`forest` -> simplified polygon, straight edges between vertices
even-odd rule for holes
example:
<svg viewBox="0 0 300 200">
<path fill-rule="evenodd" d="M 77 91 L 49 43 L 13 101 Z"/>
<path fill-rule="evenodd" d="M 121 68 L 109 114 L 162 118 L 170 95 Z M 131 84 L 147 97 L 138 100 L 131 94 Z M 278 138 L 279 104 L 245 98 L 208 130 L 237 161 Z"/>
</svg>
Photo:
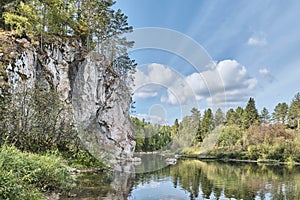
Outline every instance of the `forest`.
<svg viewBox="0 0 300 200">
<path fill-rule="evenodd" d="M 300 162 L 300 136 L 299 132 L 300 112 L 300 93 L 297 93 L 288 105 L 286 102 L 278 103 L 271 114 L 265 106 L 260 113 L 256 107 L 254 98 L 250 98 L 245 107 L 246 108 L 238 107 L 236 109 L 230 108 L 225 114 L 219 107 L 214 114 L 211 108 L 206 109 L 203 114 L 196 108 L 191 109 L 191 115 L 184 117 L 180 123 L 177 118 L 173 125 L 166 125 L 152 124 L 143 120 L 133 117 L 132 118 L 133 127 L 135 128 L 137 145 L 136 151 L 158 151 L 176 153 L 188 155 L 198 155 L 213 156 L 219 158 L 227 158 L 249 160 L 268 160 L 286 162 Z"/>
</svg>

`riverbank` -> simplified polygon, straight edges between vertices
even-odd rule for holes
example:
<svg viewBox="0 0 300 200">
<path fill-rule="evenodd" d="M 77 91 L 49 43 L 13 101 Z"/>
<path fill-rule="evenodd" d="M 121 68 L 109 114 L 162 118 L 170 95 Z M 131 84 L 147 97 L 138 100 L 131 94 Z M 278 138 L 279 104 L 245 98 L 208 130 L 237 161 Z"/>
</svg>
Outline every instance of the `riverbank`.
<svg viewBox="0 0 300 200">
<path fill-rule="evenodd" d="M 260 159 L 256 160 L 246 159 L 230 158 L 226 157 L 221 157 L 209 155 L 180 155 L 180 158 L 187 159 L 196 159 L 204 161 L 215 161 L 230 162 L 249 163 L 255 163 L 268 164 L 277 165 L 275 164 L 282 165 L 300 165 L 300 162 L 287 162 L 275 160 L 267 159 Z"/>
<path fill-rule="evenodd" d="M 230 153 L 230 155 L 223 152 L 222 155 L 223 155 L 222 157 L 219 153 L 199 154 L 177 154 L 168 152 L 164 152 L 154 151 L 152 152 L 135 152 L 135 155 L 139 155 L 160 154 L 160 155 L 168 157 L 168 156 L 172 156 L 177 159 L 181 158 L 186 159 L 197 159 L 205 161 L 213 161 L 232 162 L 253 163 L 273 164 L 288 165 L 300 165 L 300 162 L 288 161 L 283 161 L 272 159 L 255 159 L 257 160 L 251 159 L 242 159 L 240 155 L 242 153 L 235 153 L 237 154 Z M 238 155 L 237 157 L 233 157 L 233 155 Z M 243 155 L 246 157 L 248 156 Z M 246 152 L 243 153 L 246 154 Z"/>
<path fill-rule="evenodd" d="M 97 162 L 93 163 L 86 163 L 82 162 L 79 166 L 80 161 L 73 159 L 75 158 L 67 160 L 57 153 L 47 153 L 39 154 L 19 151 L 16 147 L 3 145 L 0 149 L 0 199 L 13 199 L 17 200 L 20 199 L 24 200 L 39 199 L 57 199 L 59 195 L 57 194 L 66 194 L 71 188 L 75 186 L 75 173 L 92 172 L 99 172 L 107 169 L 103 164 L 96 167 Z M 86 168 L 85 170 L 81 170 L 78 168 L 73 168 L 75 162 L 77 167 Z M 91 161 L 91 158 L 85 158 Z"/>
</svg>

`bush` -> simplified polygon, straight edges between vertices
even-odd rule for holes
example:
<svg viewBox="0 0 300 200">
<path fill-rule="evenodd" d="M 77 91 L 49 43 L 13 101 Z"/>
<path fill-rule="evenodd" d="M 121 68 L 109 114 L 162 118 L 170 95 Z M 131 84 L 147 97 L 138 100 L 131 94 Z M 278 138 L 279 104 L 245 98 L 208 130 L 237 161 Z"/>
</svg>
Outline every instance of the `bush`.
<svg viewBox="0 0 300 200">
<path fill-rule="evenodd" d="M 42 199 L 43 195 L 39 190 L 35 188 L 31 185 L 27 185 L 23 182 L 22 182 L 21 178 L 18 178 L 16 174 L 11 171 L 5 171 L 2 169 L 0 169 L 0 199 L 14 199 L 19 200 L 17 199 L 27 200 Z"/>
<path fill-rule="evenodd" d="M 0 102 L 0 145 L 7 144 L 12 145 L 23 151 L 38 152 L 48 151 L 65 148 L 69 146 L 76 146 L 80 142 L 72 120 L 70 116 L 70 109 L 63 104 L 59 98 L 59 94 L 54 90 L 38 84 L 31 88 L 26 85 L 20 84 L 18 88 L 13 91 L 11 95 L 6 95 L 4 99 L 3 98 L 4 103 Z"/>
<path fill-rule="evenodd" d="M 2 146 L 0 153 L 0 195 L 0 199 L 42 199 L 42 192 L 53 191 L 59 191 L 70 188 L 73 181 L 68 168 L 64 160 L 56 156 L 50 155 L 46 156 L 42 156 L 30 153 L 21 152 L 14 147 Z"/>
<path fill-rule="evenodd" d="M 233 125 L 229 126 L 225 126 L 222 128 L 222 132 L 219 138 L 217 143 L 218 145 L 218 147 L 223 147 L 223 148 L 232 150 L 236 148 L 240 148 L 241 146 L 241 140 L 244 134 L 241 128 L 236 125 Z"/>
<path fill-rule="evenodd" d="M 74 148 L 69 149 L 65 151 L 59 152 L 58 154 L 68 161 L 68 164 L 72 167 L 78 168 L 95 167 L 105 168 L 107 167 L 105 164 L 98 160 L 92 155 L 81 145 L 81 146 Z"/>
</svg>

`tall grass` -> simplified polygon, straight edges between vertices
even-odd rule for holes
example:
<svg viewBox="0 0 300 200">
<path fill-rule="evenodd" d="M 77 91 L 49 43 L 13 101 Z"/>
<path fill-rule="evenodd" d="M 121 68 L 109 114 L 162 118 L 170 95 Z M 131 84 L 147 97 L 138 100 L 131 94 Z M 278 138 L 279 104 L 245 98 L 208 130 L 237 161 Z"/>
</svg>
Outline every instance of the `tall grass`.
<svg viewBox="0 0 300 200">
<path fill-rule="evenodd" d="M 48 191 L 62 191 L 71 187 L 72 179 L 67 164 L 59 157 L 52 155 L 43 156 L 31 153 L 23 152 L 20 151 L 14 147 L 4 146 L 0 148 L 0 199 L 6 199 L 19 200 L 17 199 L 27 200 L 44 199 L 44 193 Z"/>
</svg>

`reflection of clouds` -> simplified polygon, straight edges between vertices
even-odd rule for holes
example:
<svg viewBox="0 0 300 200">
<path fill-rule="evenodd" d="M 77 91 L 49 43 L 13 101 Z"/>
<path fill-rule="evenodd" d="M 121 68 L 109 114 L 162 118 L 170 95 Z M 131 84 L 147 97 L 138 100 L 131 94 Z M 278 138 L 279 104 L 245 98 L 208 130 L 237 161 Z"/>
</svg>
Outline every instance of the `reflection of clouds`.
<svg viewBox="0 0 300 200">
<path fill-rule="evenodd" d="M 136 190 L 148 189 L 160 187 L 160 185 L 163 183 L 161 182 L 151 181 L 148 183 L 141 183 L 135 188 L 137 188 Z"/>
<path fill-rule="evenodd" d="M 224 60 L 214 64 L 214 67 L 210 66 L 204 72 L 196 72 L 187 76 L 182 76 L 173 70 L 161 64 L 149 64 L 146 69 L 140 70 L 135 74 L 135 97 L 144 97 L 142 98 L 153 97 L 159 95 L 158 91 L 163 88 L 154 84 L 159 84 L 168 90 L 161 97 L 159 101 L 173 105 L 183 104 L 187 104 L 190 99 L 202 100 L 205 99 L 210 103 L 219 104 L 225 104 L 225 99 L 228 104 L 238 102 L 242 102 L 257 88 L 257 79 L 250 77 L 245 66 L 243 66 L 234 60 Z M 141 85 L 148 89 L 139 89 Z M 224 91 L 226 96 L 226 100 L 224 97 Z"/>
<path fill-rule="evenodd" d="M 175 189 L 172 179 L 173 178 L 167 177 L 156 181 L 152 180 L 146 183 L 140 183 L 132 190 L 131 195 L 127 198 L 130 200 L 136 199 L 167 200 L 178 200 L 187 199 L 187 196 L 185 190 L 178 185 Z"/>
</svg>

